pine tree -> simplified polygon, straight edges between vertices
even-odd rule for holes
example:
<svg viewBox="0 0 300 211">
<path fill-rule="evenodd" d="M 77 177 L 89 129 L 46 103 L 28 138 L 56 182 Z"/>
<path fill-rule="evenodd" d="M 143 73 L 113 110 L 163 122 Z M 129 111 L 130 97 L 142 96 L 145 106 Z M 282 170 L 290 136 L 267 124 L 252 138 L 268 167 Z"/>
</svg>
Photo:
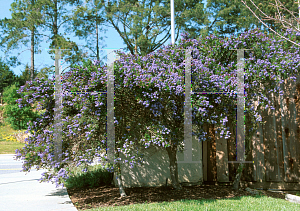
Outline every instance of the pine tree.
<svg viewBox="0 0 300 211">
<path fill-rule="evenodd" d="M 129 50 L 132 55 L 136 54 L 145 55 L 150 53 L 162 47 L 165 43 L 169 41 L 171 36 L 170 32 L 171 24 L 170 1 L 145 1 L 140 2 L 135 0 L 122 0 L 118 1 L 110 1 L 106 2 L 102 1 L 94 1 L 95 8 L 104 9 L 104 15 L 100 16 L 103 26 L 115 28 L 127 47 L 123 50 Z M 175 41 L 177 41 L 181 32 L 185 31 L 190 33 L 191 37 L 195 37 L 204 32 L 205 28 L 201 30 L 199 26 L 206 26 L 209 22 L 207 17 L 208 15 L 204 10 L 204 4 L 197 1 L 189 1 L 175 0 L 175 26 L 176 36 Z M 84 11 L 91 15 L 85 15 L 84 17 L 91 20 L 95 20 L 91 14 L 93 14 L 93 9 L 77 8 L 77 15 Z M 166 34 L 164 38 L 156 42 L 157 37 L 165 32 Z M 196 26 L 192 26 L 192 21 L 197 23 Z M 90 0 L 86 2 L 91 2 Z"/>
<path fill-rule="evenodd" d="M 28 39 L 24 41 L 24 38 L 30 37 L 30 41 L 31 48 L 26 50 L 31 50 L 31 61 L 30 76 L 30 80 L 34 79 L 35 72 L 34 67 L 34 54 L 38 52 L 36 52 L 36 46 L 42 41 L 39 39 L 41 35 L 37 33 L 37 29 L 44 23 L 43 16 L 40 12 L 41 5 L 43 1 L 37 0 L 23 0 L 21 1 L 16 1 L 11 4 L 11 8 L 12 14 L 11 13 L 12 18 L 10 19 L 5 18 L 2 20 L 0 20 L 0 25 L 3 31 L 2 34 L 9 34 L 2 39 L 0 45 L 7 44 L 7 48 L 5 54 L 12 48 L 17 48 L 21 40 L 24 45 L 28 43 L 29 41 Z M 30 31 L 30 36 L 25 32 Z M 19 53 L 18 56 L 23 52 Z"/>
<path fill-rule="evenodd" d="M 80 38 L 78 39 L 84 39 L 87 41 L 87 45 L 83 46 L 94 52 L 90 57 L 95 57 L 103 65 L 102 58 L 100 61 L 99 44 L 99 39 L 103 41 L 103 37 L 99 37 L 99 30 L 104 32 L 108 31 L 102 27 L 98 27 L 102 24 L 105 23 L 103 6 L 98 0 L 94 0 L 89 2 L 85 5 L 81 6 L 74 10 L 74 12 L 71 17 L 72 17 L 70 27 L 72 27 L 72 31 L 76 33 L 74 34 Z M 89 40 L 88 39 L 91 35 L 92 33 L 93 38 Z M 106 45 L 101 46 L 106 48 Z M 96 42 L 95 41 L 94 37 L 96 38 Z"/>
</svg>

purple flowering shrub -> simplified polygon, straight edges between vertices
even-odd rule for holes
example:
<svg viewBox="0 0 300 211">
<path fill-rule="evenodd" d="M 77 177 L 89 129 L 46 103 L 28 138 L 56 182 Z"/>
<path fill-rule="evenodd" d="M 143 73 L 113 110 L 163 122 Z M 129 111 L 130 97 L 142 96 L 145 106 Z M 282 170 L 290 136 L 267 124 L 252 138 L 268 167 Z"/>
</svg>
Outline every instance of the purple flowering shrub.
<svg viewBox="0 0 300 211">
<path fill-rule="evenodd" d="M 272 39 L 257 29 L 245 33 L 236 38 L 232 37 L 224 40 L 213 35 L 198 40 L 194 39 L 190 40 L 186 34 L 179 44 L 173 47 L 169 45 L 163 49 L 161 49 L 144 57 L 135 58 L 136 56 L 125 55 L 118 61 L 120 72 L 124 72 L 120 78 L 124 77 L 125 87 L 133 88 L 135 86 L 142 87 L 141 93 L 139 92 L 139 102 L 152 110 L 155 115 L 162 116 L 160 124 L 155 124 L 163 129 L 171 133 L 162 135 L 165 140 L 179 140 L 175 145 L 182 143 L 184 123 L 183 117 L 184 103 L 184 91 L 185 51 L 178 51 L 178 49 L 199 49 L 192 53 L 191 69 L 193 92 L 231 92 L 235 91 L 237 80 L 237 62 L 236 51 L 227 49 L 254 49 L 249 53 L 245 50 L 245 86 L 246 108 L 246 119 L 251 121 L 252 124 L 246 125 L 246 129 L 249 133 L 246 139 L 250 139 L 257 128 L 253 127 L 257 122 L 262 121 L 258 111 L 254 111 L 253 101 L 260 97 L 258 109 L 264 109 L 270 106 L 270 101 L 266 97 L 267 91 L 278 91 L 277 85 L 285 80 L 288 75 L 295 80 L 299 69 L 299 49 L 296 47 L 289 49 L 285 46 L 289 45 L 284 39 L 278 40 Z M 192 94 L 193 120 L 193 124 L 202 126 L 205 121 L 220 126 L 220 138 L 225 134 L 225 139 L 230 137 L 229 128 L 223 127 L 230 117 L 233 121 L 232 127 L 236 127 L 236 113 L 233 109 L 237 99 L 236 94 L 220 94 L 208 95 Z M 200 127 L 196 134 L 199 139 L 205 141 L 205 137 L 206 132 Z M 147 146 L 151 142 L 159 145 L 160 141 L 154 142 L 148 139 Z M 295 36 L 290 32 L 286 32 L 285 36 Z M 263 89 L 259 87 L 260 83 L 269 89 Z M 281 81 L 278 80 L 277 76 L 281 76 Z M 287 58 L 294 58 L 288 62 Z M 299 32 L 295 35 L 299 37 Z M 179 130 L 182 134 L 177 134 Z M 169 118 L 166 117 L 168 113 Z"/>
<path fill-rule="evenodd" d="M 193 92 L 234 92 L 237 81 L 237 61 L 236 52 L 228 49 L 254 49 L 249 53 L 245 50 L 245 88 L 246 108 L 245 117 L 252 123 L 246 125 L 246 145 L 257 128 L 257 123 L 261 121 L 261 117 L 251 104 L 260 96 L 259 109 L 264 109 L 271 105 L 266 95 L 268 91 L 278 91 L 277 85 L 288 77 L 295 79 L 299 68 L 299 55 L 297 47 L 287 49 L 285 41 L 272 39 L 256 29 L 244 33 L 237 38 L 232 37 L 225 39 L 218 38 L 214 35 L 191 40 L 187 34 L 178 45 L 173 46 L 169 45 L 145 56 L 131 55 L 120 52 L 120 60 L 116 61 L 114 69 L 115 79 L 115 150 L 116 160 L 120 160 L 118 152 L 123 152 L 131 158 L 125 161 L 132 167 L 137 163 L 141 163 L 143 156 L 138 153 L 139 149 L 149 147 L 151 143 L 166 148 L 170 159 L 171 175 L 175 174 L 174 181 L 177 173 L 176 155 L 177 149 L 183 150 L 184 130 L 184 97 L 185 51 L 176 50 L 190 48 L 198 50 L 192 52 L 191 69 Z M 62 184 L 62 179 L 70 177 L 70 163 L 78 165 L 90 163 L 95 156 L 100 156 L 99 151 L 106 148 L 106 97 L 104 93 L 86 94 L 63 93 L 63 135 L 63 163 L 57 163 L 53 162 L 54 152 L 53 136 L 54 108 L 54 78 L 51 80 L 37 79 L 21 87 L 19 93 L 28 93 L 18 101 L 21 107 L 35 101 L 42 101 L 41 109 L 47 109 L 36 122 L 29 123 L 28 130 L 33 132 L 33 136 L 29 137 L 24 148 L 16 151 L 17 157 L 25 159 L 23 170 L 28 171 L 32 166 L 54 168 L 54 173 L 46 173 L 42 181 L 48 181 L 53 178 L 57 184 Z M 225 135 L 225 139 L 230 137 L 229 127 L 224 128 L 229 117 L 232 121 L 232 127 L 236 127 L 236 113 L 234 106 L 237 99 L 235 93 L 211 95 L 192 94 L 192 116 L 193 124 L 199 126 L 194 134 L 201 141 L 205 141 L 205 132 L 201 126 L 206 122 L 220 126 L 220 137 Z M 75 67 L 62 76 L 62 91 L 92 91 L 105 92 L 107 85 L 107 66 L 99 67 L 99 61 L 89 61 L 82 66 Z M 259 83 L 263 84 L 265 89 L 258 88 Z M 281 82 L 277 77 L 281 76 Z"/>
<path fill-rule="evenodd" d="M 89 61 L 82 66 L 76 67 L 62 76 L 62 91 L 71 91 L 62 93 L 63 100 L 62 101 L 63 109 L 62 118 L 63 126 L 62 157 L 63 163 L 56 163 L 53 159 L 54 156 L 53 129 L 55 104 L 54 97 L 54 77 L 50 80 L 40 79 L 38 78 L 22 87 L 18 92 L 23 97 L 18 100 L 20 108 L 37 100 L 40 103 L 39 110 L 47 110 L 36 121 L 29 123 L 27 132 L 31 132 L 33 135 L 26 139 L 27 143 L 23 149 L 16 150 L 17 157 L 24 159 L 23 171 L 30 171 L 30 168 L 37 164 L 37 169 L 42 167 L 50 170 L 54 168 L 55 172 L 43 174 L 42 182 L 53 179 L 57 184 L 61 184 L 63 180 L 68 179 L 71 172 L 71 167 L 75 165 L 77 167 L 82 164 L 91 163 L 95 156 L 103 157 L 99 154 L 102 149 L 106 149 L 106 115 L 107 109 L 105 93 L 99 93 L 79 94 L 70 92 L 99 91 L 106 92 L 106 85 L 103 80 L 106 80 L 106 67 L 100 67 L 97 61 L 93 63 Z M 124 90 L 123 94 L 116 92 L 115 108 L 121 107 L 115 110 L 115 115 L 117 120 L 115 120 L 116 140 L 116 153 L 122 152 L 130 158 L 122 162 L 129 162 L 131 169 L 137 162 L 140 163 L 143 158 L 135 144 L 137 139 L 131 139 L 129 134 L 134 134 L 132 131 L 146 131 L 144 127 L 151 124 L 144 119 L 138 116 L 149 114 L 151 116 L 150 112 L 140 106 L 131 105 L 133 97 L 131 92 Z M 135 115 L 137 119 L 141 119 L 140 123 L 131 127 L 131 133 L 127 130 L 130 124 L 130 120 Z M 114 166 L 105 169 L 113 172 Z M 132 116 L 126 113 L 134 112 Z M 114 160 L 121 160 L 118 157 Z M 135 146 L 134 150 L 130 149 Z M 82 170 L 86 171 L 87 167 Z M 104 156 L 104 160 L 108 157 Z"/>
</svg>

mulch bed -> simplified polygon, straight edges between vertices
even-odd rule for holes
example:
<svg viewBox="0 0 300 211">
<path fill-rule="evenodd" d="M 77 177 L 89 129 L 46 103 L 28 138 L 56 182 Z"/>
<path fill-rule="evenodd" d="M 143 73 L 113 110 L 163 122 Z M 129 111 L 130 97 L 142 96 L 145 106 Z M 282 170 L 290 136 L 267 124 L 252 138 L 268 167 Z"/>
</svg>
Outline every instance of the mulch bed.
<svg viewBox="0 0 300 211">
<path fill-rule="evenodd" d="M 76 208 L 82 210 L 100 207 L 117 206 L 122 206 L 126 205 L 147 203 L 162 202 L 170 202 L 185 199 L 189 200 L 190 199 L 194 200 L 205 199 L 223 199 L 236 197 L 249 196 L 253 196 L 252 194 L 245 190 L 241 188 L 237 191 L 232 190 L 231 186 L 200 185 L 188 186 L 183 186 L 181 190 L 176 190 L 171 187 L 141 187 L 123 188 L 128 196 L 121 198 L 120 196 L 119 189 L 112 185 L 110 186 L 106 186 L 95 188 L 67 189 L 69 195 L 72 202 Z M 285 199 L 285 195 L 282 193 L 277 193 L 266 191 L 261 190 L 262 194 L 266 196 L 276 198 Z"/>
</svg>

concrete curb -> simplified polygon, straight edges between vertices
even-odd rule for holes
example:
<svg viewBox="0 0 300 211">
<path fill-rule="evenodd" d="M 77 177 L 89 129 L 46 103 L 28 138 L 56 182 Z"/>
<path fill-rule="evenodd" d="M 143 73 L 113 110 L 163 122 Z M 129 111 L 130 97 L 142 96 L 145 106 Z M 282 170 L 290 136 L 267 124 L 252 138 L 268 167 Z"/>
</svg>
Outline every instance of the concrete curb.
<svg viewBox="0 0 300 211">
<path fill-rule="evenodd" d="M 286 200 L 291 202 L 298 203 L 300 204 L 300 197 L 295 195 L 290 194 L 286 194 L 285 199 Z"/>
</svg>

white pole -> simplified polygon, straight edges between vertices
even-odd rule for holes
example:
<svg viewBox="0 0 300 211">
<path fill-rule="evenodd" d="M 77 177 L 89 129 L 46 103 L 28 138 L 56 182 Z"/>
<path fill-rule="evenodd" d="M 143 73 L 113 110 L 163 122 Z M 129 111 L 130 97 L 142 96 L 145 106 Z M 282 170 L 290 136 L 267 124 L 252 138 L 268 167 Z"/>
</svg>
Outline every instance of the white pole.
<svg viewBox="0 0 300 211">
<path fill-rule="evenodd" d="M 171 42 L 174 47 L 175 41 L 175 34 L 174 19 L 174 0 L 171 0 Z"/>
</svg>

